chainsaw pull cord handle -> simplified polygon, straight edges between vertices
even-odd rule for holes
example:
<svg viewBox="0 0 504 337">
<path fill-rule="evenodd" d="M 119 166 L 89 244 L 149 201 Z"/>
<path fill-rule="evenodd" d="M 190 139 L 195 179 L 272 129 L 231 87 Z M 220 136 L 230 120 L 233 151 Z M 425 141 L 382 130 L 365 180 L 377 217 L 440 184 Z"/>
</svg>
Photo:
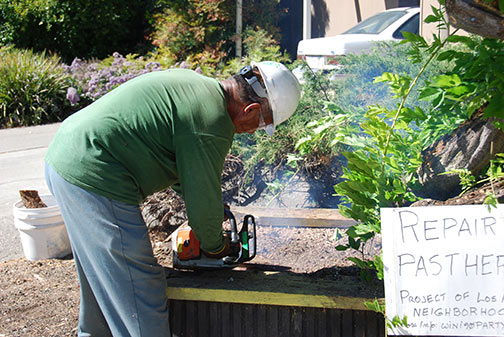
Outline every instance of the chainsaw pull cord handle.
<svg viewBox="0 0 504 337">
<path fill-rule="evenodd" d="M 254 216 L 250 214 L 247 214 L 244 218 L 242 228 L 240 232 L 240 236 L 246 235 L 247 236 L 246 240 L 249 251 L 248 250 L 248 255 L 247 260 L 250 260 L 254 258 L 256 254 L 256 225 Z M 252 233 L 251 233 L 249 229 L 249 225 L 250 225 Z M 252 248 L 252 250 L 249 249 Z M 241 239 L 244 240 L 246 239 Z"/>
<path fill-rule="evenodd" d="M 225 216 L 229 219 L 231 225 L 230 240 L 231 243 L 235 244 L 239 242 L 239 239 L 237 227 L 236 220 L 233 214 L 229 209 L 225 208 L 224 209 Z"/>
</svg>

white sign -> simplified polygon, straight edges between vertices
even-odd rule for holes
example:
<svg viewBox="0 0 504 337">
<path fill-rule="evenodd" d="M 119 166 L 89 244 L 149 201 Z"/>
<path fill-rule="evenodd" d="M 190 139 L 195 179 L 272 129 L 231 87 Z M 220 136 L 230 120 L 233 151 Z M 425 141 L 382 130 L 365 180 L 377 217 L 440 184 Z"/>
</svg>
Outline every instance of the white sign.
<svg viewBox="0 0 504 337">
<path fill-rule="evenodd" d="M 407 317 L 408 327 L 389 328 L 389 335 L 482 336 L 504 336 L 504 205 L 489 210 L 487 206 L 479 205 L 466 206 L 439 206 L 381 209 L 382 237 L 387 318 L 391 319 L 397 315 L 401 318 Z"/>
</svg>

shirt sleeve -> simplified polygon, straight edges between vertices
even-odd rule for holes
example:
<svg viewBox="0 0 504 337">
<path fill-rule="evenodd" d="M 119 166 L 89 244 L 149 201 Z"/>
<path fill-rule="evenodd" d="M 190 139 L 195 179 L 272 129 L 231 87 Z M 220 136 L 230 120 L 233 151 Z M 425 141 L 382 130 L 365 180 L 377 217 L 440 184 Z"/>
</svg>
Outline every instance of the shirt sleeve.
<svg viewBox="0 0 504 337">
<path fill-rule="evenodd" d="M 224 161 L 231 144 L 227 139 L 210 135 L 189 135 L 176 138 L 176 162 L 182 194 L 185 202 L 189 224 L 200 242 L 203 250 L 210 252 L 218 251 L 224 244 L 222 225 L 224 215 L 221 186 L 221 177 Z"/>
</svg>

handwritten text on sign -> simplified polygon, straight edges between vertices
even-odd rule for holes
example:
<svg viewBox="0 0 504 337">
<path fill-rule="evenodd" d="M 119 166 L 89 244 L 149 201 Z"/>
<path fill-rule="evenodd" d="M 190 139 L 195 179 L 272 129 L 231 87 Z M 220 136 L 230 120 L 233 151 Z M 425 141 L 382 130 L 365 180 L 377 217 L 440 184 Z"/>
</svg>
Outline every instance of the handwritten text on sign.
<svg viewBox="0 0 504 337">
<path fill-rule="evenodd" d="M 383 255 L 385 274 L 386 309 L 388 318 L 408 316 L 408 327 L 393 328 L 389 333 L 393 335 L 480 336 L 504 336 L 504 205 L 490 210 L 485 206 L 479 205 L 468 206 L 447 206 L 396 208 L 381 208 Z"/>
</svg>

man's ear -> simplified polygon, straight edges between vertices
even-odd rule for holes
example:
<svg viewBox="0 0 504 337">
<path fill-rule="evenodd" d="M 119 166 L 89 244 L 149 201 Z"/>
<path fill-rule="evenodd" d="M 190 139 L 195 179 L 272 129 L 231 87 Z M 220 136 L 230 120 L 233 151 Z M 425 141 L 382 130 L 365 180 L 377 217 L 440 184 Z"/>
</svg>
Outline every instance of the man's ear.
<svg viewBox="0 0 504 337">
<path fill-rule="evenodd" d="M 255 111 L 253 110 L 258 110 L 257 112 L 258 114 L 261 108 L 261 105 L 259 103 L 253 102 L 255 103 L 251 103 L 244 107 L 243 111 L 244 110 L 247 114 L 251 112 L 254 113 Z"/>
</svg>

